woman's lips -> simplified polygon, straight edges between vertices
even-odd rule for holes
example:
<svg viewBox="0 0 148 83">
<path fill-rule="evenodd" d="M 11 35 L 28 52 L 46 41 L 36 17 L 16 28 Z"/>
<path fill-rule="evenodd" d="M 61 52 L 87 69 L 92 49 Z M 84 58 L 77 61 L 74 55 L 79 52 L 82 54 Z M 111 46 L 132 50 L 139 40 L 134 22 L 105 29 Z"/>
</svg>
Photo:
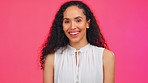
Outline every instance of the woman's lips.
<svg viewBox="0 0 148 83">
<path fill-rule="evenodd" d="M 69 32 L 70 36 L 73 38 L 79 37 L 78 36 L 80 32 L 81 31 L 72 31 L 74 32 Z"/>
</svg>

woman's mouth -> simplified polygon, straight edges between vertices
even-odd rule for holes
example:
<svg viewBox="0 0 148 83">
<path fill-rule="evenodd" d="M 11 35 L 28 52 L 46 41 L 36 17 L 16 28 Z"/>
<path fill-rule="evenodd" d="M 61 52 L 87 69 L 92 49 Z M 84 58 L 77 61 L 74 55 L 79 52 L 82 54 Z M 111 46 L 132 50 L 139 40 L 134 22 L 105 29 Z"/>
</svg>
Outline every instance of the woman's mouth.
<svg viewBox="0 0 148 83">
<path fill-rule="evenodd" d="M 69 32 L 70 36 L 73 38 L 79 37 L 78 36 L 80 32 L 81 31 L 75 31 L 73 32 Z"/>
</svg>

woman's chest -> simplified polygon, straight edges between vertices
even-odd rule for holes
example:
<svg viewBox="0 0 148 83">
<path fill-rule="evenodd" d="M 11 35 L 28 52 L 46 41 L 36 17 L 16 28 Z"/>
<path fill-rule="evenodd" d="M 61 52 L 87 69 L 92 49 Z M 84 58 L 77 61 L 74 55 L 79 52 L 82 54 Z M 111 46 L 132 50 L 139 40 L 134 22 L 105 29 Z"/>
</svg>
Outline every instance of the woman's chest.
<svg viewBox="0 0 148 83">
<path fill-rule="evenodd" d="M 57 83 L 78 83 L 76 82 L 81 83 L 102 83 L 103 78 L 103 74 L 102 59 L 99 59 L 99 57 L 96 57 L 92 55 L 92 56 L 88 54 L 80 54 L 80 55 L 76 57 L 75 55 L 71 56 L 65 56 L 61 57 L 61 58 L 57 64 L 59 64 L 59 65 L 55 70 L 59 72 L 57 74 L 56 72 L 56 77 L 58 81 Z"/>
</svg>

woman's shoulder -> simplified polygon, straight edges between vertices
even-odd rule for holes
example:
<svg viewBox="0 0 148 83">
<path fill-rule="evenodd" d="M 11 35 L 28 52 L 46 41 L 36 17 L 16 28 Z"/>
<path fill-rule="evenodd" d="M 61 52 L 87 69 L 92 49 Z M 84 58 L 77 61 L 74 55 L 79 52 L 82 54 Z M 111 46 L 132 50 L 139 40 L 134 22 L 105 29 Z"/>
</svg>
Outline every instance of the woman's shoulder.
<svg viewBox="0 0 148 83">
<path fill-rule="evenodd" d="M 104 65 L 108 66 L 108 65 L 116 63 L 115 62 L 115 57 L 114 53 L 110 50 L 106 49 L 104 49 L 103 54 L 103 61 Z"/>
<path fill-rule="evenodd" d="M 113 52 L 110 50 L 104 48 L 103 55 L 104 59 L 113 59 L 115 57 Z"/>
<path fill-rule="evenodd" d="M 54 62 L 54 53 L 50 54 L 49 53 L 45 59 L 45 66 L 49 65 L 47 66 L 53 66 Z"/>
<path fill-rule="evenodd" d="M 102 50 L 103 51 L 103 55 L 106 57 L 107 56 L 113 57 L 114 55 L 114 53 L 110 50 L 107 49 L 103 47 L 97 47 L 99 46 L 90 45 L 96 50 Z"/>
</svg>

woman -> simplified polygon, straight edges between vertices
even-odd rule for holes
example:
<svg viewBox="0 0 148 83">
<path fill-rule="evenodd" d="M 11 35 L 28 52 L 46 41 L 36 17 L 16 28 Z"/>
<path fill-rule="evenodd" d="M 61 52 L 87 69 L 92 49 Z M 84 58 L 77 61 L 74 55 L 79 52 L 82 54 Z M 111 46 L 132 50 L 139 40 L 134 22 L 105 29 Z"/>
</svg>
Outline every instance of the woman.
<svg viewBox="0 0 148 83">
<path fill-rule="evenodd" d="M 65 3 L 60 7 L 60 8 L 56 15 L 52 25 L 51 28 L 49 36 L 46 43 L 45 43 L 43 48 L 42 51 L 41 61 L 41 65 L 43 69 L 43 82 L 46 83 L 114 83 L 114 56 L 112 52 L 106 49 L 108 48 L 104 38 L 95 19 L 93 14 L 90 10 L 87 5 L 80 1 L 70 1 Z"/>
</svg>

